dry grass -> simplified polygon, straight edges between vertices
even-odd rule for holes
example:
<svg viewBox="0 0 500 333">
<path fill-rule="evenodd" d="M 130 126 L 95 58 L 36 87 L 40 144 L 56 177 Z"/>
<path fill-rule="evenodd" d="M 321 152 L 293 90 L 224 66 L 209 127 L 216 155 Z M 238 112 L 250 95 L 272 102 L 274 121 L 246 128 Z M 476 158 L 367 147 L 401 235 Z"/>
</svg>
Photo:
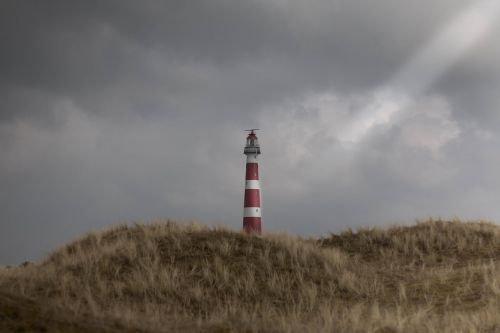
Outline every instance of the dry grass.
<svg viewBox="0 0 500 333">
<path fill-rule="evenodd" d="M 484 222 L 466 223 L 458 221 L 426 221 L 413 226 L 349 231 L 318 240 L 305 240 L 287 235 L 250 236 L 221 228 L 212 228 L 196 225 L 181 225 L 166 221 L 147 225 L 121 226 L 99 234 L 92 233 L 56 251 L 41 263 L 13 268 L 0 268 L 0 328 L 15 329 L 19 324 L 32 331 L 108 332 L 127 331 L 166 332 L 177 331 L 236 332 L 500 332 L 500 268 L 498 261 L 500 254 L 500 227 Z M 48 323 L 44 328 L 32 325 L 42 320 Z"/>
</svg>

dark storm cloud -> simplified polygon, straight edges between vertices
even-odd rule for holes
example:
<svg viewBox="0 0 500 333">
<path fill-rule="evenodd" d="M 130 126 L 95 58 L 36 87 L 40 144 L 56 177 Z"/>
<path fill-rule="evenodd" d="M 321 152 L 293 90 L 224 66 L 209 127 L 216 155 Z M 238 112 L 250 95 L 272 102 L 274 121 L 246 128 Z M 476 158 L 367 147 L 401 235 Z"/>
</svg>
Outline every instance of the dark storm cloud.
<svg viewBox="0 0 500 333">
<path fill-rule="evenodd" d="M 430 215 L 500 218 L 494 198 L 500 194 L 500 184 L 496 181 L 497 153 L 499 70 L 497 64 L 500 45 L 494 38 L 498 23 L 444 74 L 427 82 L 420 97 L 392 82 L 430 40 L 470 3 L 466 1 L 356 1 L 54 1 L 4 1 L 0 3 L 0 212 L 0 264 L 38 258 L 70 236 L 117 222 L 165 216 L 240 227 L 243 156 L 241 129 L 260 125 L 264 156 L 262 162 L 265 227 L 315 235 L 350 226 L 403 222 Z M 344 138 L 354 138 L 356 143 L 346 143 Z"/>
<path fill-rule="evenodd" d="M 237 91 L 207 93 L 218 98 L 217 102 L 236 94 L 254 101 L 273 100 L 307 89 L 316 89 L 330 84 L 347 89 L 359 89 L 387 79 L 443 19 L 454 13 L 444 1 L 433 5 L 432 11 L 425 12 L 428 6 L 404 5 L 394 1 L 386 1 L 369 8 L 362 1 L 312 2 L 306 5 L 299 3 L 248 1 L 170 1 L 166 2 L 152 1 L 141 2 L 125 1 L 53 1 L 48 4 L 34 1 L 19 3 L 9 1 L 2 4 L 2 50 L 0 63 L 3 80 L 38 89 L 61 93 L 86 102 L 90 109 L 96 108 L 103 112 L 104 106 L 97 107 L 88 101 L 102 96 L 102 88 L 113 95 L 113 87 L 144 89 L 154 84 L 162 86 L 164 91 L 183 91 L 187 93 L 213 83 L 178 72 L 177 67 L 205 67 L 213 72 L 209 80 L 223 81 L 214 84 Z M 260 78 L 263 73 L 269 73 L 260 82 L 252 80 L 252 76 Z M 129 82 L 141 83 L 140 87 L 126 87 Z M 426 25 L 419 22 L 425 13 Z M 392 26 L 403 26 L 403 33 Z M 150 64 L 156 60 L 158 68 Z M 263 82 L 265 88 L 258 90 Z"/>
</svg>

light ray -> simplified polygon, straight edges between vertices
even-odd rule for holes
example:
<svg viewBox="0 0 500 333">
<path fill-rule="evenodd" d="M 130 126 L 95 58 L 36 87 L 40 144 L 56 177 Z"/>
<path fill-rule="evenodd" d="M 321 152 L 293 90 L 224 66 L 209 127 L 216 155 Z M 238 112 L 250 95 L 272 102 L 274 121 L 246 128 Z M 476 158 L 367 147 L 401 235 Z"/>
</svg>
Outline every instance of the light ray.
<svg viewBox="0 0 500 333">
<path fill-rule="evenodd" d="M 397 114 L 403 110 L 416 98 L 447 72 L 481 40 L 490 33 L 500 14 L 500 0 L 484 0 L 474 3 L 459 13 L 460 14 L 447 24 L 409 61 L 382 87 L 378 89 L 374 96 L 372 103 L 359 113 L 352 122 L 341 131 L 338 136 L 341 141 L 357 143 L 376 126 L 389 123 Z"/>
</svg>

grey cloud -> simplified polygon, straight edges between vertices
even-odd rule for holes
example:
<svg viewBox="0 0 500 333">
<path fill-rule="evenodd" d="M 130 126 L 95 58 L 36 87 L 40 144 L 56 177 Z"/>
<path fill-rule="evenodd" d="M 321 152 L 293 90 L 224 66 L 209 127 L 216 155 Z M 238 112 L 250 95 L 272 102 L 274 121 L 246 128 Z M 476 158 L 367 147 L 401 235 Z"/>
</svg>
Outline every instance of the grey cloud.
<svg viewBox="0 0 500 333">
<path fill-rule="evenodd" d="M 50 5 L 27 1 L 20 5 L 12 2 L 5 2 L 2 9 L 3 35 L 1 39 L 5 51 L 0 61 L 4 79 L 46 90 L 53 90 L 79 100 L 85 94 L 90 98 L 105 98 L 98 93 L 103 89 L 109 90 L 132 81 L 142 84 L 137 88 L 148 89 L 152 83 L 161 84 L 167 92 L 182 82 L 169 68 L 178 66 L 199 67 L 203 65 L 214 66 L 225 71 L 230 67 L 238 84 L 232 82 L 230 87 L 245 86 L 246 77 L 253 74 L 258 76 L 261 63 L 265 65 L 269 77 L 284 77 L 273 86 L 280 99 L 304 89 L 316 89 L 332 83 L 339 89 L 359 89 L 387 79 L 428 36 L 438 24 L 456 10 L 457 5 L 450 1 L 432 5 L 432 11 L 426 11 L 428 5 L 408 5 L 393 1 L 385 1 L 371 7 L 360 1 L 312 2 L 306 6 L 298 2 L 223 1 L 205 2 L 176 1 L 168 2 L 149 1 L 140 3 L 124 1 L 114 2 L 53 1 Z M 159 53 L 159 67 L 165 67 L 157 79 L 147 65 L 152 61 L 146 57 L 149 49 Z M 246 91 L 258 89 L 258 83 L 248 82 Z M 269 100 L 270 96 L 258 94 L 254 100 Z M 421 24 L 422 15 L 426 16 L 426 24 Z M 392 26 L 405 26 L 401 31 Z"/>
</svg>

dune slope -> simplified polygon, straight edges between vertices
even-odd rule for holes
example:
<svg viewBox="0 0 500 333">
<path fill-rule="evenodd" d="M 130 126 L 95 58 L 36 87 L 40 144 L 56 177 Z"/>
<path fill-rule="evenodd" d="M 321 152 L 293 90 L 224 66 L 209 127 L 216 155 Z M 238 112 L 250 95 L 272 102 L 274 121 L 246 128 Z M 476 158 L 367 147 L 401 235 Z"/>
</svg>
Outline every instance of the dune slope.
<svg viewBox="0 0 500 333">
<path fill-rule="evenodd" d="M 169 332 L 173 331 L 232 332 L 492 332 L 500 330 L 499 300 L 500 282 L 498 259 L 500 255 L 500 227 L 484 222 L 428 221 L 411 226 L 349 231 L 316 240 L 283 235 L 250 236 L 221 228 L 210 228 L 198 225 L 180 225 L 170 221 L 151 224 L 117 227 L 101 233 L 91 233 L 55 251 L 42 262 L 21 267 L 0 269 L 0 328 L 7 331 L 100 332 Z"/>
</svg>

